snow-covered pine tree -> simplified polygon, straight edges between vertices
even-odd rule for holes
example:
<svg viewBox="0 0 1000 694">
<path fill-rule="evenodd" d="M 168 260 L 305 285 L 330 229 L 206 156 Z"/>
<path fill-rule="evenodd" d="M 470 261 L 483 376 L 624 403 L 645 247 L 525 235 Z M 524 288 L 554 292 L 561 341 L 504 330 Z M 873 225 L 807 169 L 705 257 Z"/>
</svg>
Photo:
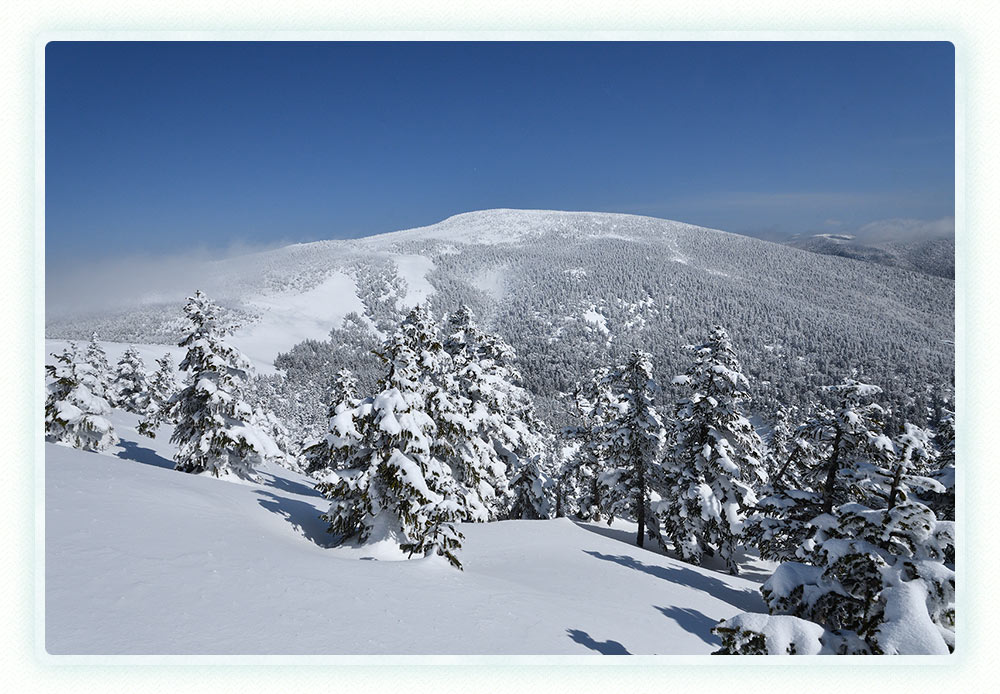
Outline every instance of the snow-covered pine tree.
<svg viewBox="0 0 1000 694">
<path fill-rule="evenodd" d="M 447 352 L 438 336 L 440 330 L 426 307 L 419 305 L 411 311 L 410 318 L 417 327 L 413 332 L 414 348 L 420 355 L 424 379 L 426 410 L 434 423 L 434 434 L 431 444 L 431 454 L 445 465 L 463 494 L 464 521 L 484 522 L 498 519 L 506 506 L 508 493 L 506 464 L 496 448 L 483 438 L 480 423 L 484 417 L 483 407 L 475 404 L 464 394 L 456 364 L 456 359 Z"/>
<path fill-rule="evenodd" d="M 801 558 L 809 552 L 810 537 L 815 533 L 811 520 L 839 505 L 852 502 L 869 503 L 875 490 L 871 483 L 876 471 L 886 469 L 895 454 L 892 442 L 881 432 L 885 410 L 870 400 L 882 393 L 879 387 L 848 379 L 841 383 L 824 389 L 840 400 L 834 409 L 817 404 L 808 419 L 796 431 L 798 458 L 793 461 L 757 504 L 745 527 L 745 540 L 756 547 L 764 558 L 779 561 Z"/>
<path fill-rule="evenodd" d="M 480 438 L 492 445 L 503 460 L 508 474 L 519 468 L 519 462 L 543 453 L 551 438 L 551 434 L 535 413 L 532 397 L 521 385 L 523 379 L 516 365 L 517 356 L 514 350 L 498 335 L 483 331 L 476 324 L 471 310 L 463 305 L 448 317 L 448 334 L 443 344 L 445 350 L 453 359 L 455 378 L 458 394 L 469 402 L 468 418 L 477 426 Z"/>
<path fill-rule="evenodd" d="M 599 476 L 610 521 L 616 516 L 635 519 L 637 523 L 636 545 L 642 548 L 646 534 L 660 538 L 659 526 L 650 508 L 651 489 L 661 487 L 663 483 L 663 471 L 659 461 L 666 435 L 662 421 L 653 404 L 654 395 L 658 387 L 652 376 L 651 355 L 641 351 L 634 351 L 627 362 L 609 376 L 617 410 L 608 419 L 600 434 L 604 468 Z"/>
<path fill-rule="evenodd" d="M 303 466 L 308 474 L 320 474 L 324 471 L 340 469 L 348 459 L 350 447 L 356 444 L 362 437 L 357 428 L 362 422 L 357 416 L 360 403 L 357 380 L 349 369 L 341 369 L 335 376 L 329 397 L 327 433 L 323 436 L 304 443 L 302 451 Z"/>
<path fill-rule="evenodd" d="M 575 453 L 568 464 L 573 470 L 569 478 L 578 516 L 584 520 L 601 520 L 603 503 L 599 476 L 605 465 L 606 453 L 605 433 L 610 421 L 619 414 L 620 405 L 612 388 L 611 368 L 602 367 L 593 371 L 589 379 L 577 385 L 573 393 L 573 416 L 578 424 L 564 429 L 563 434 L 570 440 L 578 443 Z"/>
<path fill-rule="evenodd" d="M 941 416 L 937 423 L 934 440 L 937 450 L 937 470 L 929 474 L 944 487 L 944 491 L 939 493 L 931 493 L 926 495 L 926 502 L 940 519 L 947 520 L 955 520 L 955 413 L 943 407 Z"/>
<path fill-rule="evenodd" d="M 686 387 L 689 394 L 679 402 L 676 412 L 673 450 L 668 453 L 665 464 L 668 479 L 663 500 L 657 506 L 657 515 L 674 547 L 684 560 L 699 564 L 705 554 L 719 553 L 733 574 L 739 571 L 736 555 L 746 511 L 756 503 L 755 487 L 767 481 L 763 466 L 762 442 L 741 409 L 749 400 L 747 379 L 742 373 L 728 334 L 721 326 L 714 326 L 706 343 L 693 347 L 694 363 L 686 374 L 674 378 L 674 384 Z"/>
<path fill-rule="evenodd" d="M 769 480 L 773 480 L 785 467 L 791 455 L 795 452 L 796 446 L 792 419 L 795 415 L 797 408 L 779 405 L 776 410 L 773 426 L 766 442 L 765 467 Z"/>
<path fill-rule="evenodd" d="M 149 412 L 152 401 L 151 390 L 143 361 L 134 346 L 129 344 L 118 363 L 109 390 L 114 393 L 114 399 L 117 407 L 131 413 L 145 415 Z"/>
<path fill-rule="evenodd" d="M 770 615 L 743 613 L 715 627 L 723 642 L 722 654 L 946 654 L 954 649 L 955 625 L 954 523 L 937 520 L 931 510 L 918 502 L 903 502 L 891 508 L 872 509 L 855 502 L 839 505 L 810 522 L 816 531 L 808 563 L 784 562 L 761 587 Z"/>
<path fill-rule="evenodd" d="M 80 352 L 75 343 L 71 343 L 61 354 L 53 354 L 57 363 L 45 366 L 47 375 L 51 380 L 47 387 L 47 396 L 45 406 L 45 424 L 46 440 L 92 451 L 104 450 L 119 442 L 110 421 L 111 407 L 105 397 L 104 385 L 94 368 Z"/>
<path fill-rule="evenodd" d="M 98 378 L 101 386 L 105 394 L 105 398 L 112 407 L 118 406 L 115 398 L 115 394 L 111 386 L 113 375 L 110 368 L 106 353 L 98 340 L 97 332 L 93 332 L 91 339 L 87 347 L 85 357 L 87 363 L 90 364 L 96 377 Z"/>
<path fill-rule="evenodd" d="M 930 494 L 942 493 L 946 490 L 940 483 L 929 475 L 935 468 L 937 453 L 932 444 L 932 432 L 909 422 L 904 422 L 894 441 L 896 456 L 885 469 L 874 469 L 872 475 L 874 482 L 866 487 L 890 509 L 897 505 L 911 499 L 921 500 Z M 878 502 L 871 504 L 880 507 L 884 504 Z"/>
<path fill-rule="evenodd" d="M 176 424 L 170 442 L 177 444 L 176 469 L 191 473 L 209 472 L 215 476 L 232 475 L 251 480 L 257 479 L 255 470 L 265 459 L 280 455 L 280 451 L 268 435 L 252 424 L 253 408 L 239 396 L 242 385 L 250 375 L 251 365 L 238 350 L 223 340 L 232 330 L 220 324 L 219 309 L 199 290 L 189 299 L 184 309 L 192 330 L 178 345 L 187 349 L 186 355 L 179 367 L 189 375 L 189 384 L 171 398 L 169 415 Z"/>
<path fill-rule="evenodd" d="M 521 462 L 510 481 L 511 503 L 507 518 L 514 519 L 540 520 L 550 518 L 553 512 L 555 487 L 556 482 L 549 473 L 542 454 Z"/>
<path fill-rule="evenodd" d="M 149 379 L 148 384 L 149 395 L 148 404 L 144 419 L 139 424 L 136 431 L 153 439 L 159 426 L 168 417 L 170 400 L 179 388 L 176 377 L 173 358 L 168 351 L 162 358 L 156 360 L 157 369 Z"/>
<path fill-rule="evenodd" d="M 444 464 L 432 454 L 436 425 L 426 410 L 429 390 L 426 355 L 421 347 L 428 338 L 425 311 L 421 308 L 410 312 L 394 335 L 387 340 L 379 354 L 388 371 L 380 381 L 378 394 L 361 402 L 355 416 L 365 422 L 359 429 L 360 438 L 351 448 L 343 470 L 329 472 L 326 479 L 316 487 L 331 500 L 330 510 L 322 517 L 330 523 L 329 530 L 343 541 L 354 539 L 361 543 L 389 542 L 395 544 L 404 552 L 443 555 L 454 566 L 462 568 L 456 554 L 463 536 L 453 525 L 465 515 L 464 496 Z"/>
<path fill-rule="evenodd" d="M 727 653 L 803 653 L 947 653 L 954 648 L 954 523 L 937 519 L 931 509 L 919 502 L 913 490 L 941 489 L 937 482 L 921 474 L 930 457 L 928 432 L 905 422 L 895 445 L 879 431 L 884 410 L 878 404 L 862 402 L 881 393 L 879 388 L 850 380 L 829 389 L 841 397 L 837 410 L 819 409 L 799 430 L 810 439 L 818 454 L 798 477 L 807 489 L 789 490 L 762 500 L 756 517 L 748 522 L 748 535 L 754 530 L 763 556 L 785 560 L 761 589 L 771 615 L 740 615 L 717 628 Z M 790 641 L 790 633 L 811 635 Z"/>
</svg>

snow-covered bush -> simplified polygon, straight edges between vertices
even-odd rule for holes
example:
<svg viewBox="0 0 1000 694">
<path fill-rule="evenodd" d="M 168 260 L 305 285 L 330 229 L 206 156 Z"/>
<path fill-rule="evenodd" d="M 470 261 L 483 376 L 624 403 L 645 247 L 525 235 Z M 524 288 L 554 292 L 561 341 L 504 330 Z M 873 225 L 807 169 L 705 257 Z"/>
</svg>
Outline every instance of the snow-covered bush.
<svg viewBox="0 0 1000 694">
<path fill-rule="evenodd" d="M 92 365 L 79 351 L 75 343 L 71 343 L 61 354 L 54 355 L 56 363 L 45 366 L 47 377 L 52 380 L 47 386 L 47 396 L 45 406 L 45 430 L 46 440 L 92 451 L 105 450 L 118 442 L 110 421 L 111 407 L 106 399 L 104 383 Z"/>
</svg>

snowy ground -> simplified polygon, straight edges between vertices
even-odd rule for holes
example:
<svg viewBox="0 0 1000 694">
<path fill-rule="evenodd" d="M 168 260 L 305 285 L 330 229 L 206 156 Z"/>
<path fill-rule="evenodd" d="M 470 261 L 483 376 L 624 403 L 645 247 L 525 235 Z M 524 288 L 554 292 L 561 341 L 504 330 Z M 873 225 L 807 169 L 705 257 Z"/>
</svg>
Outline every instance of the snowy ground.
<svg viewBox="0 0 1000 694">
<path fill-rule="evenodd" d="M 50 654 L 703 654 L 719 647 L 710 629 L 717 621 L 745 610 L 765 611 L 758 590 L 767 568 L 757 563 L 740 579 L 635 547 L 631 524 L 590 525 L 564 519 L 463 525 L 462 573 L 438 559 L 405 561 L 362 560 L 363 550 L 329 547 L 324 523 L 317 517 L 327 506 L 304 477 L 278 467 L 266 469 L 263 484 L 243 484 L 175 472 L 168 431 L 162 430 L 154 441 L 135 433 L 136 417 L 116 411 L 113 420 L 122 444 L 103 455 L 45 444 L 45 645 Z"/>
</svg>

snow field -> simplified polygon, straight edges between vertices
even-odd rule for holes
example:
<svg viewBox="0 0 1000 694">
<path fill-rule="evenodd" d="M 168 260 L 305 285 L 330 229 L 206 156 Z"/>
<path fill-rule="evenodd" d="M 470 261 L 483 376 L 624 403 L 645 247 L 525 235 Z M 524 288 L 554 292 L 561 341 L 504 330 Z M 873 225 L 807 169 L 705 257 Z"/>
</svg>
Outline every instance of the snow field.
<svg viewBox="0 0 1000 694">
<path fill-rule="evenodd" d="M 756 581 L 681 562 L 634 546 L 634 524 L 597 525 L 576 523 L 566 519 L 463 524 L 462 572 L 452 569 L 443 558 L 396 561 L 373 560 L 377 547 L 330 547 L 325 523 L 318 517 L 329 504 L 312 489 L 310 479 L 276 466 L 264 466 L 261 485 L 174 472 L 168 427 L 151 440 L 135 432 L 137 417 L 116 410 L 112 419 L 122 443 L 101 455 L 46 443 L 45 646 L 51 654 L 707 654 L 720 646 L 710 627 L 744 610 L 764 612 Z M 753 564 L 747 575 L 761 580 L 767 572 Z"/>
</svg>

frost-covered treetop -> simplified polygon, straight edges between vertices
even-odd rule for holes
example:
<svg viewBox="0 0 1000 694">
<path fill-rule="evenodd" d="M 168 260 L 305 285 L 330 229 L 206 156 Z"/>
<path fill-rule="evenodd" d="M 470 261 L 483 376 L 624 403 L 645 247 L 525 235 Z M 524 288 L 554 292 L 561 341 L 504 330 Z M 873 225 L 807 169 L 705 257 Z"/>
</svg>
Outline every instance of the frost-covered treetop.
<svg viewBox="0 0 1000 694">
<path fill-rule="evenodd" d="M 221 339 L 232 332 L 235 326 L 221 324 L 219 319 L 220 308 L 199 290 L 187 300 L 184 310 L 191 324 L 191 331 L 178 345 L 188 349 L 184 359 L 180 364 L 180 369 L 193 373 L 206 372 L 217 372 L 242 382 L 248 378 L 252 369 L 249 361 L 237 350 Z"/>
</svg>

